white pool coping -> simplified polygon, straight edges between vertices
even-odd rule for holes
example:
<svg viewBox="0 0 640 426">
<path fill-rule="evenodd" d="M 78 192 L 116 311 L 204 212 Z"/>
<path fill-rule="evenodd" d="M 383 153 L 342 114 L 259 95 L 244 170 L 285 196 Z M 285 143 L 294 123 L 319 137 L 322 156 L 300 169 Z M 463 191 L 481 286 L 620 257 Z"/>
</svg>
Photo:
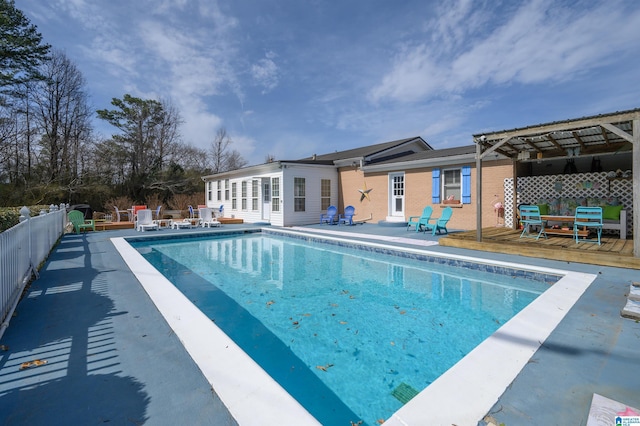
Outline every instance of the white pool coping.
<svg viewBox="0 0 640 426">
<path fill-rule="evenodd" d="M 499 266 L 562 276 L 561 279 L 389 418 L 384 425 L 474 425 L 482 419 L 588 287 L 595 279 L 597 275 L 456 255 L 444 254 L 418 248 L 402 248 L 403 251 L 444 258 Z M 161 274 L 152 266 L 123 238 L 112 238 L 113 244 L 200 369 L 231 414 L 240 425 L 286 424 L 315 425 L 320 423 Z M 326 239 L 349 243 L 355 240 L 325 236 Z M 374 247 L 389 248 L 386 244 L 360 242 Z M 297 234 L 305 233 L 278 229 L 278 232 Z"/>
</svg>

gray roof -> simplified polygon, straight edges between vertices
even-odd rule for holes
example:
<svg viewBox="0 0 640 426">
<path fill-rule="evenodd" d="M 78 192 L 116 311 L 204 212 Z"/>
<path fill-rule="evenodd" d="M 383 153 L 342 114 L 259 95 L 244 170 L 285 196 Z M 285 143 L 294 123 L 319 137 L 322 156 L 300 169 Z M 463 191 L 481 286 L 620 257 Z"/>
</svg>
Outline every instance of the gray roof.
<svg viewBox="0 0 640 426">
<path fill-rule="evenodd" d="M 306 162 L 321 163 L 325 161 L 330 162 L 354 158 L 367 158 L 391 149 L 413 142 L 419 142 L 424 145 L 426 150 L 432 150 L 433 148 L 425 141 L 420 136 L 387 142 L 341 151 L 337 151 L 333 153 L 322 154 L 297 160 L 297 162 Z"/>
<path fill-rule="evenodd" d="M 378 162 L 375 164 L 391 164 L 401 162 L 407 162 L 442 158 L 465 155 L 475 155 L 476 151 L 476 145 L 467 145 L 463 146 L 441 149 L 437 149 L 410 154 L 399 158 L 388 159 L 388 160 Z"/>
</svg>

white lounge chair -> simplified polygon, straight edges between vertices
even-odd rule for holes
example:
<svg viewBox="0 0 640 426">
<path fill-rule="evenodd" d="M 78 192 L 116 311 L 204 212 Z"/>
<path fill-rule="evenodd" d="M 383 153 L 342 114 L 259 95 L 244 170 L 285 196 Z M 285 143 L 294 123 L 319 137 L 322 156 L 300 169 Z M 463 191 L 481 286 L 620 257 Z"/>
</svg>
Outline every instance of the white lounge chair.
<svg viewBox="0 0 640 426">
<path fill-rule="evenodd" d="M 200 223 L 202 227 L 210 227 L 214 226 L 218 227 L 222 224 L 214 217 L 213 212 L 211 208 L 199 208 Z"/>
<path fill-rule="evenodd" d="M 152 215 L 152 210 L 148 209 L 142 209 L 137 211 L 136 218 L 135 226 L 137 231 L 144 231 L 149 229 L 158 230 L 159 228 L 157 222 L 153 220 Z"/>
</svg>

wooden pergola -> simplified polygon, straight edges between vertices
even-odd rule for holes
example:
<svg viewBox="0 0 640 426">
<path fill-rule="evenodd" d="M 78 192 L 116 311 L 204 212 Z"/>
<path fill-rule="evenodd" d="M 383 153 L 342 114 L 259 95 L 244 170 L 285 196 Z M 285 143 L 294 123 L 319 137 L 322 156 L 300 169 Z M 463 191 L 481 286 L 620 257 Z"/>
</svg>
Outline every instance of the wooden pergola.
<svg viewBox="0 0 640 426">
<path fill-rule="evenodd" d="M 640 109 L 631 110 L 538 125 L 522 128 L 472 135 L 476 146 L 477 194 L 476 200 L 477 208 L 477 242 L 482 241 L 482 160 L 490 155 L 501 154 L 514 160 L 514 186 L 517 179 L 516 166 L 519 161 L 525 161 L 533 158 L 541 160 L 571 158 L 578 156 L 591 156 L 632 150 L 633 194 L 633 229 L 634 257 L 640 257 L 640 238 L 636 238 L 636 230 L 640 229 L 640 197 L 634 196 L 640 192 Z"/>
</svg>

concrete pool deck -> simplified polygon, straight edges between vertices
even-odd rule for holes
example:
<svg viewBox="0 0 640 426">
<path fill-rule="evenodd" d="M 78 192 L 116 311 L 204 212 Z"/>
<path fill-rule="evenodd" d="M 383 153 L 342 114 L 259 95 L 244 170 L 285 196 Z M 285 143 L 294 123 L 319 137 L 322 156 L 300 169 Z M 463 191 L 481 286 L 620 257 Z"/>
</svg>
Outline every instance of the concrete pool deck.
<svg viewBox="0 0 640 426">
<path fill-rule="evenodd" d="M 82 424 L 102 422 L 153 424 L 236 424 L 115 249 L 109 238 L 138 235 L 133 229 L 64 236 L 41 271 L 40 279 L 34 281 L 0 343 L 8 348 L 0 351 L 0 417 L 4 424 Z M 430 245 L 429 250 L 594 274 L 598 277 L 532 358 L 489 413 L 496 424 L 585 424 L 593 392 L 634 407 L 640 406 L 640 386 L 637 382 L 640 324 L 620 317 L 631 282 L 640 280 L 637 271 L 487 253 Z M 337 232 L 392 245 L 415 245 L 419 247 L 437 242 L 437 238 L 396 227 L 385 227 L 367 223 L 351 227 L 307 227 L 314 230 Z M 38 359 L 48 362 L 43 366 L 20 370 L 20 364 Z M 249 225 L 227 225 L 222 230 L 239 229 Z M 197 232 L 202 230 L 163 231 L 157 233 Z"/>
</svg>

